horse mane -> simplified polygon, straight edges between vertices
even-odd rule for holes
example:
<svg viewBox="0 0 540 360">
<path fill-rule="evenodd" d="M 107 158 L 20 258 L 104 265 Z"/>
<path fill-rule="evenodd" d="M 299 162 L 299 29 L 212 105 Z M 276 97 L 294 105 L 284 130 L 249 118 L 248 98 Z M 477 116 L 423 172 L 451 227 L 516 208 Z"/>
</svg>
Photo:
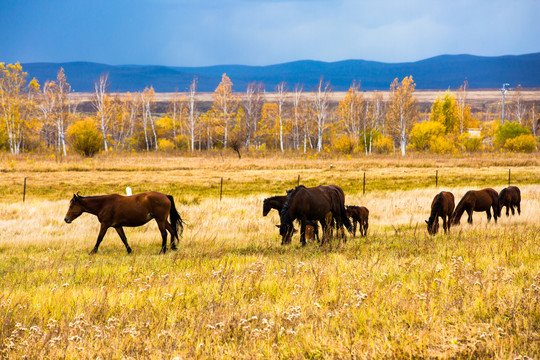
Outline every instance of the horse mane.
<svg viewBox="0 0 540 360">
<path fill-rule="evenodd" d="M 438 215 L 438 214 L 442 207 L 442 193 L 443 192 L 439 193 L 435 202 L 432 207 L 430 216 L 428 220 L 428 225 L 433 224 L 433 223 Z"/>
<path fill-rule="evenodd" d="M 299 185 L 295 188 L 287 191 L 287 198 L 283 207 L 280 213 L 281 226 L 285 226 L 283 225 L 286 224 L 291 221 L 290 218 L 288 211 L 290 204 L 291 200 L 297 192 L 301 189 L 305 189 L 305 185 Z"/>
<path fill-rule="evenodd" d="M 466 201 L 470 200 L 468 198 L 470 194 L 470 191 L 467 191 L 467 192 L 462 198 L 456 207 L 453 213 L 452 217 L 453 221 L 459 221 L 465 210 L 464 206 L 465 206 Z"/>
</svg>

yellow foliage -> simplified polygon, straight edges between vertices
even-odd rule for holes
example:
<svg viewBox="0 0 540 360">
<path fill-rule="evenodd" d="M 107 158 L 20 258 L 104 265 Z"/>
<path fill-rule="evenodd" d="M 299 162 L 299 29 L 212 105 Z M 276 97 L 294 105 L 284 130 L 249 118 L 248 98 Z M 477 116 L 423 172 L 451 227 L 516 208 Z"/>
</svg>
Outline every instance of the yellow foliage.
<svg viewBox="0 0 540 360">
<path fill-rule="evenodd" d="M 175 145 L 172 140 L 166 139 L 159 139 L 158 142 L 158 146 L 159 150 L 166 152 L 171 152 L 175 149 Z"/>
<path fill-rule="evenodd" d="M 537 142 L 535 138 L 532 134 L 523 134 L 516 137 L 506 140 L 504 147 L 509 150 L 519 152 L 530 152 L 534 151 L 537 147 Z"/>
<path fill-rule="evenodd" d="M 373 145 L 373 150 L 374 152 L 383 154 L 392 152 L 393 146 L 393 142 L 390 137 L 386 136 L 382 136 L 374 140 Z"/>
<path fill-rule="evenodd" d="M 433 153 L 440 154 L 446 154 L 451 153 L 454 148 L 454 144 L 453 140 L 451 136 L 446 136 L 438 135 L 440 136 L 432 137 L 430 140 L 429 145 L 430 149 Z"/>
</svg>

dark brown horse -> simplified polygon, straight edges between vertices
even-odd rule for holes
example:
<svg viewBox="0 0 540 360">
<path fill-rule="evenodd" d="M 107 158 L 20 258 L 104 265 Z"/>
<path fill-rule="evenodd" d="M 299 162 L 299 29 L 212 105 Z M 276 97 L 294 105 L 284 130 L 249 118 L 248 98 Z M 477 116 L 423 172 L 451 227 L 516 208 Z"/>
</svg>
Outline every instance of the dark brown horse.
<svg viewBox="0 0 540 360">
<path fill-rule="evenodd" d="M 486 188 L 481 190 L 472 190 L 467 192 L 460 201 L 456 207 L 452 219 L 453 224 L 455 225 L 459 224 L 462 214 L 466 211 L 468 215 L 467 223 L 472 224 L 472 217 L 473 211 L 480 212 L 486 212 L 488 221 L 492 219 L 491 210 L 493 210 L 493 215 L 495 222 L 497 222 L 498 212 L 498 192 L 491 188 Z"/>
<path fill-rule="evenodd" d="M 520 214 L 520 208 L 521 196 L 520 189 L 515 186 L 509 186 L 509 187 L 502 189 L 499 195 L 498 202 L 498 216 L 501 217 L 501 212 L 503 207 L 506 207 L 506 216 L 509 216 L 509 208 L 514 216 L 515 214 L 514 206 L 516 206 L 519 216 Z"/>
<path fill-rule="evenodd" d="M 451 225 L 451 220 L 455 205 L 454 199 L 454 195 L 450 192 L 442 191 L 434 197 L 431 206 L 431 212 L 430 216 L 428 220 L 426 220 L 428 232 L 431 236 L 438 232 L 439 226 L 438 218 L 441 217 L 443 221 L 443 228 L 445 233 L 449 232 Z"/>
<path fill-rule="evenodd" d="M 326 220 L 329 214 L 336 222 L 336 227 L 339 228 L 344 224 L 350 232 L 352 229 L 352 225 L 346 215 L 345 208 L 338 190 L 334 187 L 326 186 L 320 186 L 309 188 L 300 185 L 288 193 L 286 202 L 280 214 L 281 223 L 280 228 L 280 234 L 282 237 L 282 245 L 290 242 L 293 231 L 293 221 L 298 219 L 301 224 L 301 233 L 300 240 L 303 247 L 306 243 L 305 236 L 305 231 L 307 220 L 319 221 L 323 228 L 324 235 L 330 223 Z"/>
<path fill-rule="evenodd" d="M 265 216 L 273 209 L 277 210 L 280 214 L 288 196 L 284 196 L 274 196 L 267 198 L 263 199 L 263 216 Z M 318 235 L 319 229 L 317 222 L 312 220 L 308 219 L 306 225 L 307 226 L 311 226 L 313 230 L 313 235 L 320 243 L 319 233 Z M 297 232 L 293 228 L 293 233 Z M 279 225 L 275 225 L 278 227 L 279 229 Z"/>
<path fill-rule="evenodd" d="M 366 207 L 362 206 L 356 206 L 352 205 L 346 207 L 346 211 L 347 217 L 352 219 L 353 231 L 353 238 L 356 233 L 357 225 L 359 225 L 360 236 L 366 236 L 369 224 L 368 221 L 369 215 L 369 211 Z"/>
<path fill-rule="evenodd" d="M 161 254 L 167 251 L 167 230 L 171 235 L 171 249 L 177 250 L 176 242 L 183 231 L 183 221 L 178 213 L 172 196 L 156 192 L 147 192 L 129 196 L 114 195 L 92 196 L 84 196 L 74 195 L 70 202 L 69 208 L 64 220 L 68 224 L 85 212 L 96 215 L 101 225 L 96 244 L 90 254 L 95 254 L 108 228 L 113 226 L 127 249 L 128 254 L 132 252 L 122 227 L 135 227 L 143 225 L 153 219 L 157 222 L 162 238 Z M 170 216 L 170 224 L 166 219 Z"/>
</svg>

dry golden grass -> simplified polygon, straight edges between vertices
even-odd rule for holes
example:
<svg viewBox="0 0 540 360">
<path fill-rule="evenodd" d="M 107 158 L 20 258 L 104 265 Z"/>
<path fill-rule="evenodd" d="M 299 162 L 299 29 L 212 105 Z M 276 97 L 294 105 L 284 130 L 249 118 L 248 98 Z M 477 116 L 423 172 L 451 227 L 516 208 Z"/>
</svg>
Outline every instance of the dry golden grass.
<svg viewBox="0 0 540 360">
<path fill-rule="evenodd" d="M 70 198 L 58 190 L 33 195 L 25 204 L 11 199 L 0 204 L 0 350 L 4 358 L 193 358 L 511 358 L 540 356 L 540 212 L 540 187 L 533 175 L 538 174 L 538 165 L 522 166 L 520 171 L 530 173 L 528 184 L 516 183 L 522 189 L 522 214 L 487 224 L 485 214 L 474 213 L 474 224 L 454 227 L 449 235 L 427 236 L 424 221 L 429 215 L 429 204 L 439 190 L 451 190 L 458 201 L 470 186 L 422 186 L 422 177 L 432 171 L 430 160 L 409 159 L 407 164 L 391 164 L 399 159 L 382 159 L 381 169 L 369 164 L 385 182 L 401 176 L 417 180 L 414 189 L 385 188 L 386 182 L 363 196 L 359 190 L 347 192 L 347 203 L 367 206 L 370 210 L 370 227 L 367 238 L 355 238 L 342 245 L 336 241 L 322 247 L 312 242 L 302 249 L 296 236 L 290 246 L 281 246 L 275 225 L 280 221 L 275 211 L 262 218 L 262 199 L 275 194 L 266 180 L 290 177 L 289 166 L 312 179 L 348 180 L 361 171 L 354 161 L 332 159 L 333 170 L 321 169 L 330 159 L 249 159 L 244 164 L 219 157 L 215 158 L 171 158 L 146 160 L 140 157 L 80 163 L 75 159 L 56 168 L 54 163 L 15 164 L 13 172 L 34 170 L 37 189 L 44 189 L 64 172 L 73 184 L 84 179 L 105 179 L 104 174 L 125 178 L 137 188 L 151 187 L 153 180 L 170 181 L 169 170 L 184 181 L 214 175 L 225 170 L 245 183 L 258 183 L 259 189 L 243 193 L 239 187 L 219 201 L 215 194 L 169 188 L 187 225 L 178 251 L 159 256 L 160 238 L 155 223 L 125 231 L 135 254 L 129 255 L 113 229 L 107 234 L 96 257 L 87 255 L 94 245 L 99 227 L 96 217 L 85 214 L 69 225 L 62 222 Z M 502 170 L 497 159 L 483 159 L 483 165 L 473 169 L 488 180 Z M 464 163 L 453 168 L 448 159 L 447 170 L 459 173 L 474 171 Z M 167 169 L 155 177 L 146 166 L 152 169 L 162 166 Z M 490 184 L 500 191 L 503 182 Z M 333 178 L 336 167 L 345 169 Z"/>
</svg>

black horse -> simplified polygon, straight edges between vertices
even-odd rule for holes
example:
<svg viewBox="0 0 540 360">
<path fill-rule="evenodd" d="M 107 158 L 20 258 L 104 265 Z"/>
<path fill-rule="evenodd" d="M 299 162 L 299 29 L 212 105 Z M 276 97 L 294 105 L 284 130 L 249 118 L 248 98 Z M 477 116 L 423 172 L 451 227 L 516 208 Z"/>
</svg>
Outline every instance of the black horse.
<svg viewBox="0 0 540 360">
<path fill-rule="evenodd" d="M 515 213 L 514 206 L 516 206 L 519 216 L 521 211 L 520 207 L 521 197 L 520 189 L 515 186 L 509 186 L 509 187 L 502 189 L 499 195 L 498 201 L 498 216 L 501 216 L 502 207 L 506 207 L 506 216 L 509 216 L 509 210 L 511 210 L 513 216 Z"/>
<path fill-rule="evenodd" d="M 428 220 L 426 220 L 429 235 L 435 235 L 438 231 L 439 225 L 438 218 L 441 217 L 443 221 L 443 229 L 446 234 L 450 229 L 451 224 L 451 220 L 455 205 L 454 196 L 451 192 L 442 191 L 434 197 L 431 206 L 431 212 L 430 216 Z"/>
<path fill-rule="evenodd" d="M 332 219 L 336 221 L 336 227 L 339 228 L 343 225 L 352 233 L 352 225 L 347 217 L 345 208 L 339 192 L 334 186 L 320 186 L 309 188 L 300 185 L 293 190 L 288 192 L 287 199 L 280 214 L 281 221 L 280 230 L 280 234 L 282 237 L 282 245 L 290 242 L 293 231 L 293 221 L 298 219 L 301 224 L 301 232 L 300 241 L 303 247 L 306 243 L 305 236 L 305 230 L 308 219 L 319 221 L 323 228 L 323 234 L 326 234 L 327 228 L 331 223 Z M 322 241 L 324 244 L 324 235 Z"/>
<path fill-rule="evenodd" d="M 282 209 L 286 202 L 287 196 L 274 196 L 264 199 L 263 204 L 263 216 L 265 216 L 273 209 L 277 210 L 280 214 Z M 313 221 L 307 218 L 306 222 L 306 226 L 311 226 L 313 229 L 313 234 L 319 243 L 320 242 L 319 233 L 319 227 L 316 221 Z M 275 225 L 278 227 L 279 229 L 279 225 Z M 297 231 L 293 230 L 293 233 Z"/>
</svg>

